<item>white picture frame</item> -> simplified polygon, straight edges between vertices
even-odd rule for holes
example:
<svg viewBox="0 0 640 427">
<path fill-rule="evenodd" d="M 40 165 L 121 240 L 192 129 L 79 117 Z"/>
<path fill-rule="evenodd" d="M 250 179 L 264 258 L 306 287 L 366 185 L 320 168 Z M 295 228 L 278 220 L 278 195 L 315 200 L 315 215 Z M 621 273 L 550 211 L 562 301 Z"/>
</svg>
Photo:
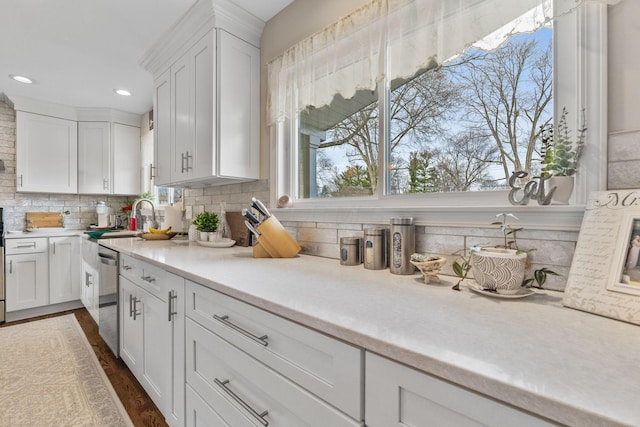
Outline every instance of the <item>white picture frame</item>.
<svg viewBox="0 0 640 427">
<path fill-rule="evenodd" d="M 565 306 L 627 322 L 640 325 L 640 265 L 636 281 L 631 279 L 627 266 L 628 261 L 632 262 L 636 254 L 640 259 L 640 250 L 631 249 L 636 230 L 640 236 L 640 189 L 628 190 L 595 192 L 591 194 L 585 208 L 585 212 L 562 302 Z M 634 267 L 639 264 L 638 258 Z"/>
</svg>

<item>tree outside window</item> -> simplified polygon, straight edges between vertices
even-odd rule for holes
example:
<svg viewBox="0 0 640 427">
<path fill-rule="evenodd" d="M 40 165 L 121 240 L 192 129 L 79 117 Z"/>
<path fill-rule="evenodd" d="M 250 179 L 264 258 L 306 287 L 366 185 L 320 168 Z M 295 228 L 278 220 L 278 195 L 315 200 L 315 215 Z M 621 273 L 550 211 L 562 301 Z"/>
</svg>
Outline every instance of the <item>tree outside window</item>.
<svg viewBox="0 0 640 427">
<path fill-rule="evenodd" d="M 523 170 L 534 176 L 540 172 L 540 130 L 552 121 L 552 84 L 551 28 L 542 28 L 536 32 L 515 36 L 498 48 L 490 52 L 470 49 L 457 59 L 419 72 L 411 79 L 393 81 L 389 85 L 389 137 L 386 143 L 390 156 L 384 169 L 389 185 L 384 193 L 399 194 L 503 189 L 512 171 Z M 377 194 L 382 175 L 379 169 L 379 135 L 381 111 L 378 92 L 360 91 L 348 101 L 338 95 L 329 106 L 308 109 L 300 115 L 300 148 L 299 198 L 364 196 Z"/>
</svg>

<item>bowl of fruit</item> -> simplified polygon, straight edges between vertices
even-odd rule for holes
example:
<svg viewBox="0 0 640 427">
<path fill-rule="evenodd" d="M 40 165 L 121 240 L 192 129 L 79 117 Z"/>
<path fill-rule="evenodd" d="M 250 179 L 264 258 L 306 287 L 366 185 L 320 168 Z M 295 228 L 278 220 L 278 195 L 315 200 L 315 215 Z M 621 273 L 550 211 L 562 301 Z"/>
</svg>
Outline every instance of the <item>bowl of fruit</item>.
<svg viewBox="0 0 640 427">
<path fill-rule="evenodd" d="M 140 234 L 139 238 L 140 237 L 145 240 L 168 240 L 172 238 L 178 234 L 178 233 L 171 231 L 171 227 L 168 228 L 164 229 L 149 228 L 148 232 Z"/>
</svg>

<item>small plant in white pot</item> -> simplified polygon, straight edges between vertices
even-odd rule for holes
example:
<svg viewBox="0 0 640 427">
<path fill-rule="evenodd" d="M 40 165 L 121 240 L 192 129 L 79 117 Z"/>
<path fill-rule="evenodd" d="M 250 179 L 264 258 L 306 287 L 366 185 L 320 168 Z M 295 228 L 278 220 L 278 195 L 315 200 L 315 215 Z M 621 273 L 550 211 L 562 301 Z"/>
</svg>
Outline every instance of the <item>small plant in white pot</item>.
<svg viewBox="0 0 640 427">
<path fill-rule="evenodd" d="M 556 129 L 550 125 L 542 128 L 540 134 L 542 145 L 541 152 L 542 156 L 541 163 L 542 168 L 541 173 L 543 177 L 547 178 L 547 188 L 551 189 L 555 187 L 551 200 L 553 204 L 567 204 L 573 190 L 574 182 L 574 176 L 577 171 L 578 165 L 584 146 L 587 129 L 584 125 L 584 111 L 583 115 L 583 124 L 579 130 L 577 140 L 572 141 L 567 123 L 567 111 L 564 107 Z"/>
<path fill-rule="evenodd" d="M 523 228 L 513 228 L 508 222 L 508 218 L 518 219 L 515 215 L 508 213 L 501 213 L 495 216 L 501 220 L 491 224 L 498 225 L 503 235 L 504 240 L 503 244 L 492 247 L 471 247 L 469 259 L 462 257 L 462 262 L 453 262 L 453 271 L 460 279 L 453 289 L 458 291 L 460 283 L 466 279 L 468 273 L 472 268 L 474 278 L 479 286 L 484 290 L 491 290 L 500 294 L 511 295 L 516 294 L 525 286 L 530 286 L 534 279 L 540 289 L 544 283 L 548 275 L 558 275 L 547 267 L 535 271 L 532 278 L 525 280 L 528 253 L 518 249 L 516 241 L 516 233 Z M 513 239 L 509 240 L 510 235 Z"/>
</svg>

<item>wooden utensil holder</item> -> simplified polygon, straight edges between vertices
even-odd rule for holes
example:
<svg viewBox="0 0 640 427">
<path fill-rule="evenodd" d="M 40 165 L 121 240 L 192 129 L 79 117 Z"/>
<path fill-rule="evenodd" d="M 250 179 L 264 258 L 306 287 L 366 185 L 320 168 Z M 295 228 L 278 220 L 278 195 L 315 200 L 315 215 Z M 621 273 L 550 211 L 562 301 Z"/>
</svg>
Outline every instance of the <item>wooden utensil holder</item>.
<svg viewBox="0 0 640 427">
<path fill-rule="evenodd" d="M 296 256 L 299 252 L 302 249 L 281 224 L 274 216 L 271 216 L 256 227 L 260 235 L 257 240 L 257 244 L 253 248 L 253 256 L 256 258 L 291 258 Z"/>
</svg>

